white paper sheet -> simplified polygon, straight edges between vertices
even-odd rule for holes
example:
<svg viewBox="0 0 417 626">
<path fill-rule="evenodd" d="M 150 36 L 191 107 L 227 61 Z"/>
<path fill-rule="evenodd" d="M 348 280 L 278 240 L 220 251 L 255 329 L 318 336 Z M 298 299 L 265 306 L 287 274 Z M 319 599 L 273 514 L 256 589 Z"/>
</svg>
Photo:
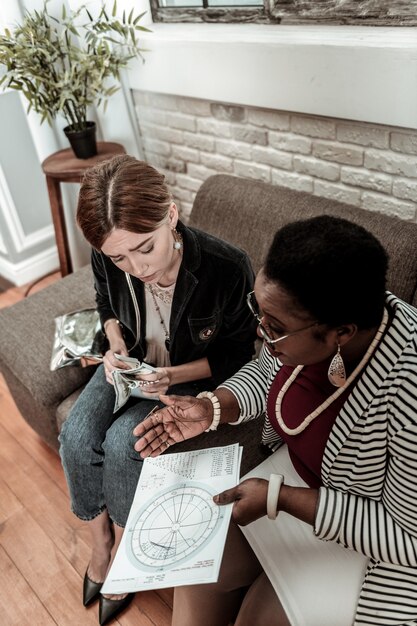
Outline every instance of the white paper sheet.
<svg viewBox="0 0 417 626">
<path fill-rule="evenodd" d="M 212 499 L 214 495 L 239 483 L 239 472 L 242 450 L 237 443 L 229 446 L 165 455 L 145 460 L 120 546 L 101 591 L 106 594 L 131 592 L 192 584 L 209 583 L 217 581 L 232 509 L 232 505 L 218 507 Z"/>
</svg>

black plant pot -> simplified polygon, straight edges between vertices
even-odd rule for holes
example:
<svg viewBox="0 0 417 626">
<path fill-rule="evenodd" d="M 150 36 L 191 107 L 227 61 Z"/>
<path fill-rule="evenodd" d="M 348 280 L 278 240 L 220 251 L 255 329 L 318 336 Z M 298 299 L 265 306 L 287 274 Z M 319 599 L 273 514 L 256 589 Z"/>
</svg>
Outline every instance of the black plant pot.
<svg viewBox="0 0 417 626">
<path fill-rule="evenodd" d="M 97 154 L 96 131 L 96 126 L 95 122 L 86 122 L 86 128 L 80 131 L 76 131 L 72 130 L 72 126 L 68 126 L 63 129 L 70 143 L 72 149 L 76 157 L 80 159 L 87 159 L 96 155 Z"/>
</svg>

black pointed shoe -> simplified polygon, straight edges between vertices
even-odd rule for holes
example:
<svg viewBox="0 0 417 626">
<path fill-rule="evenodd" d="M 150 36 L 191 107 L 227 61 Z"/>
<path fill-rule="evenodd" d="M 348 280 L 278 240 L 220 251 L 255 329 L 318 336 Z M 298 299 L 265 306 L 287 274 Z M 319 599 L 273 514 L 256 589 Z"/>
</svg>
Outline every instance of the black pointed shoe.
<svg viewBox="0 0 417 626">
<path fill-rule="evenodd" d="M 123 599 L 119 600 L 113 600 L 106 598 L 101 594 L 99 604 L 99 622 L 100 626 L 107 624 L 113 619 L 115 619 L 130 603 L 134 597 L 134 593 L 128 593 Z"/>
<path fill-rule="evenodd" d="M 88 576 L 88 568 L 85 573 L 83 584 L 83 605 L 86 607 L 92 603 L 99 598 L 101 589 L 103 585 L 103 581 L 98 583 L 91 580 Z"/>
</svg>

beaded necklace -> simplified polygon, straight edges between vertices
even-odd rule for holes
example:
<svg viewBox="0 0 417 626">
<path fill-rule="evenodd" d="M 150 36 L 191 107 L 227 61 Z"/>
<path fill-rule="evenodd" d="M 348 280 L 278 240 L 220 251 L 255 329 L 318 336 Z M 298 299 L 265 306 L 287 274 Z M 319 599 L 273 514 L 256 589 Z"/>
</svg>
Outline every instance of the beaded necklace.
<svg viewBox="0 0 417 626">
<path fill-rule="evenodd" d="M 292 383 L 304 367 L 303 365 L 297 366 L 291 375 L 285 383 L 278 394 L 276 401 L 275 408 L 277 421 L 283 432 L 289 435 L 296 435 L 304 431 L 308 425 L 326 409 L 333 402 L 343 393 L 370 359 L 386 328 L 388 321 L 388 314 L 386 309 L 384 308 L 383 318 L 374 338 L 365 354 L 357 366 L 346 380 L 343 386 L 340 387 L 316 409 L 305 418 L 298 427 L 292 429 L 286 426 L 281 415 L 281 405 L 285 394 Z"/>
</svg>

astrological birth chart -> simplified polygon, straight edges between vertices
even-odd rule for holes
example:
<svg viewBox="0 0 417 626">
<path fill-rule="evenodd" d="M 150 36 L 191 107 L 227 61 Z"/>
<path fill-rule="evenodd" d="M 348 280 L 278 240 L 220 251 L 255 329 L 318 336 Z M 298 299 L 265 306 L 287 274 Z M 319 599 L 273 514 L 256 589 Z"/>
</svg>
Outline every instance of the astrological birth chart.
<svg viewBox="0 0 417 626">
<path fill-rule="evenodd" d="M 127 546 L 129 559 L 135 564 L 140 563 L 141 566 L 151 570 L 179 564 L 198 552 L 211 539 L 218 528 L 223 516 L 222 509 L 213 503 L 213 496 L 215 492 L 211 492 L 207 486 L 198 484 L 181 483 L 160 493 L 157 498 L 147 503 L 138 513 L 132 527 L 128 529 L 129 535 Z"/>
<path fill-rule="evenodd" d="M 233 505 L 218 506 L 213 500 L 214 495 L 233 487 L 238 483 L 242 450 L 237 443 L 229 446 L 223 446 L 179 453 L 173 453 L 145 459 L 125 529 L 115 557 L 102 589 L 102 593 L 114 594 L 172 587 L 183 585 L 212 583 L 217 582 Z"/>
</svg>

